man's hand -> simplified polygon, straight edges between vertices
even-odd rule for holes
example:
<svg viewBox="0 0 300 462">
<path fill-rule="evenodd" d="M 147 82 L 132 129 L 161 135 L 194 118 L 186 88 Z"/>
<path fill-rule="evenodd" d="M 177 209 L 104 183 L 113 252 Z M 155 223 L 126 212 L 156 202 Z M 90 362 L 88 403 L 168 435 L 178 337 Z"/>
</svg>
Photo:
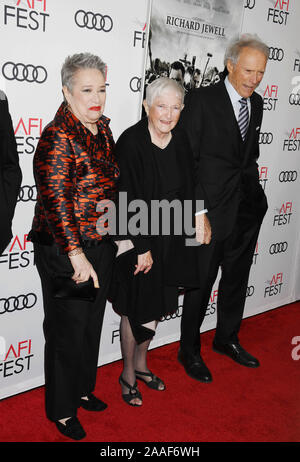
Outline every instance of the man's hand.
<svg viewBox="0 0 300 462">
<path fill-rule="evenodd" d="M 147 251 L 146 253 L 138 255 L 138 261 L 136 266 L 135 264 L 135 270 L 134 275 L 141 271 L 145 273 L 144 274 L 148 273 L 152 267 L 153 261 L 151 253 L 151 251 Z"/>
<path fill-rule="evenodd" d="M 202 213 L 204 214 L 196 215 L 195 219 L 196 223 L 196 241 L 200 243 L 201 244 L 208 244 L 210 243 L 212 234 L 211 229 L 210 223 L 206 213 Z"/>
</svg>

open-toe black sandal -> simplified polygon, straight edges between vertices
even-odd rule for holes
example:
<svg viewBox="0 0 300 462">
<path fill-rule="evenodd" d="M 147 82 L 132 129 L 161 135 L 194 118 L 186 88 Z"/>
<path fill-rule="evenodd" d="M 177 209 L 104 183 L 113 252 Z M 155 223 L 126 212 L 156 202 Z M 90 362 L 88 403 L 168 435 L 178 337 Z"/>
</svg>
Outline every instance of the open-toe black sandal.
<svg viewBox="0 0 300 462">
<path fill-rule="evenodd" d="M 120 375 L 119 380 L 120 385 L 123 385 L 128 388 L 129 392 L 130 393 L 125 394 L 121 394 L 124 401 L 128 404 L 132 406 L 139 407 L 142 405 L 130 402 L 135 398 L 142 400 L 142 396 L 140 392 L 137 388 L 137 382 L 135 382 L 133 386 L 132 386 L 125 381 L 122 376 L 121 377 Z"/>
<path fill-rule="evenodd" d="M 136 377 L 138 380 L 142 380 L 148 387 L 154 390 L 161 391 L 163 391 L 167 388 L 166 387 L 162 379 L 161 379 L 155 375 L 150 371 L 149 372 L 145 372 L 137 371 L 136 369 L 135 374 L 136 372 Z M 139 375 L 149 377 L 151 377 L 152 380 L 148 381 L 144 378 L 143 377 L 139 377 Z M 159 387 L 162 383 L 164 387 L 165 388 L 161 389 Z"/>
</svg>

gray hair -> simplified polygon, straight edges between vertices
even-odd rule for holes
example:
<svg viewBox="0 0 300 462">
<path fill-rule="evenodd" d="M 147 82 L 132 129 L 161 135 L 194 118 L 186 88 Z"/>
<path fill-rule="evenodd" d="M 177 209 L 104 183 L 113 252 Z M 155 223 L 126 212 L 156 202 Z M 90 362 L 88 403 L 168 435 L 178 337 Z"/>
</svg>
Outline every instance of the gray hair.
<svg viewBox="0 0 300 462">
<path fill-rule="evenodd" d="M 154 100 L 163 93 L 167 89 L 171 89 L 175 91 L 180 99 L 183 104 L 185 92 L 183 86 L 179 84 L 176 80 L 165 77 L 159 77 L 148 85 L 146 89 L 146 101 L 149 107 L 153 104 Z"/>
<path fill-rule="evenodd" d="M 73 80 L 75 74 L 78 70 L 83 69 L 95 69 L 99 70 L 102 74 L 105 79 L 106 72 L 106 64 L 97 56 L 90 53 L 78 53 L 80 54 L 75 54 L 66 58 L 63 65 L 61 70 L 61 74 L 62 86 L 66 86 L 69 91 L 72 92 Z"/>
<path fill-rule="evenodd" d="M 224 63 L 226 67 L 228 60 L 230 60 L 233 64 L 237 63 L 239 56 L 243 48 L 248 47 L 259 51 L 263 53 L 266 57 L 267 60 L 269 56 L 269 47 L 255 34 L 243 34 L 242 36 L 234 39 L 229 45 L 226 50 L 224 58 Z"/>
</svg>

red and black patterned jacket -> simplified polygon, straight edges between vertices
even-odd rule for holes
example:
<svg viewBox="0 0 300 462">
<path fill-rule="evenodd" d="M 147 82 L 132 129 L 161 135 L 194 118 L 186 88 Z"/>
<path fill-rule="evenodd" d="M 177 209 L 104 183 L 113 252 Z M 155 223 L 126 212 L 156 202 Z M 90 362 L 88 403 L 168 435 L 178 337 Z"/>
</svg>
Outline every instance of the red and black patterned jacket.
<svg viewBox="0 0 300 462">
<path fill-rule="evenodd" d="M 85 241 L 99 241 L 104 238 L 97 233 L 96 225 L 101 213 L 96 211 L 98 201 L 107 199 L 114 202 L 116 194 L 116 182 L 120 174 L 114 157 L 114 142 L 107 117 L 102 116 L 98 122 L 98 135 L 93 135 L 66 107 L 64 102 L 58 110 L 53 121 L 47 125 L 43 131 L 36 150 L 33 163 L 34 173 L 38 193 L 32 228 L 27 239 L 32 241 L 47 244 L 56 243 L 61 253 L 66 253 L 76 248 L 84 245 Z"/>
</svg>

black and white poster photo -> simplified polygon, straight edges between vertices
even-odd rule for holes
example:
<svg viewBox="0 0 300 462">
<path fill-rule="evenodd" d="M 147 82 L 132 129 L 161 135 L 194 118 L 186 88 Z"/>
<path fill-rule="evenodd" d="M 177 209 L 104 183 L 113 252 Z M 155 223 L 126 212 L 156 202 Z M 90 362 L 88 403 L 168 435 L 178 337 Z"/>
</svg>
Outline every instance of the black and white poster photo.
<svg viewBox="0 0 300 462">
<path fill-rule="evenodd" d="M 162 2 L 158 0 L 153 0 L 152 4 L 145 78 L 145 87 L 157 78 L 163 76 L 172 78 L 182 83 L 186 91 L 203 86 L 207 86 L 218 82 L 224 70 L 223 58 L 225 49 L 229 41 L 235 36 L 239 34 L 244 8 L 241 0 L 166 0 Z"/>
</svg>

